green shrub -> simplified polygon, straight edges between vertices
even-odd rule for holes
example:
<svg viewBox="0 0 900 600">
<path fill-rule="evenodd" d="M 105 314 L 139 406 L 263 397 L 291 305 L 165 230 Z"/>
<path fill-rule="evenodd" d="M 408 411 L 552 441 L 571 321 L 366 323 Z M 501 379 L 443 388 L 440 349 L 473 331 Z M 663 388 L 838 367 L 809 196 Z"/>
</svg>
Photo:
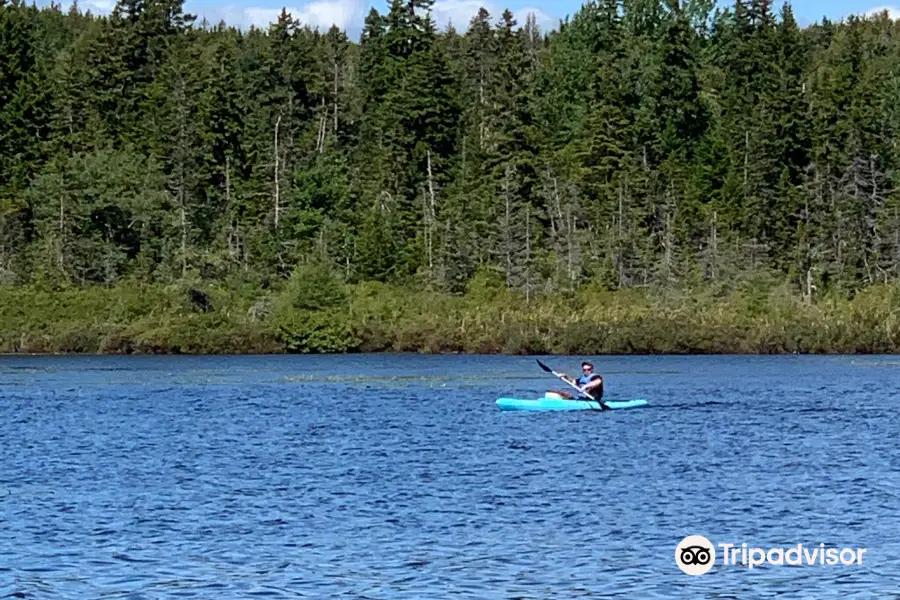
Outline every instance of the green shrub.
<svg viewBox="0 0 900 600">
<path fill-rule="evenodd" d="M 116 287 L 0 287 L 0 352 L 213 353 L 401 351 L 424 352 L 614 354 L 641 353 L 887 353 L 900 351 L 900 285 L 875 285 L 850 298 L 833 294 L 808 303 L 788 287 L 763 280 L 758 289 L 745 282 L 729 293 L 710 286 L 690 289 L 609 291 L 598 287 L 584 287 L 575 294 L 539 295 L 526 300 L 521 293 L 508 291 L 492 272 L 483 272 L 471 283 L 468 295 L 462 297 L 371 282 L 348 286 L 322 265 L 303 265 L 276 293 L 238 281 L 222 282 L 194 281 L 165 285 L 123 281 Z M 199 301 L 192 289 L 204 292 Z"/>
<path fill-rule="evenodd" d="M 287 351 L 297 353 L 338 353 L 354 351 L 360 346 L 360 342 L 346 317 L 339 313 L 322 311 L 296 311 L 281 316 L 277 325 L 277 337 L 284 345 Z"/>
<path fill-rule="evenodd" d="M 280 295 L 280 299 L 283 305 L 288 308 L 301 311 L 305 310 L 312 311 L 336 308 L 344 308 L 348 306 L 349 298 L 344 285 L 327 266 L 319 264 L 297 265 Z"/>
</svg>

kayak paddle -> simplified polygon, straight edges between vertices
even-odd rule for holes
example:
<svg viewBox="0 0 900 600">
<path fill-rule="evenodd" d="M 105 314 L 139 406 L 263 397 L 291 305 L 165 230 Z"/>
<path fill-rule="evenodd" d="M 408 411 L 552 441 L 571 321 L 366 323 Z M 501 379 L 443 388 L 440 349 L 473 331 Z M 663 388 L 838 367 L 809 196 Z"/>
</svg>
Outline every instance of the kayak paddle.
<svg viewBox="0 0 900 600">
<path fill-rule="evenodd" d="M 597 402 L 600 406 L 602 410 L 611 410 L 608 406 L 601 401 L 594 398 L 589 394 L 580 389 L 578 386 L 564 376 L 564 375 L 553 370 L 539 360 L 536 361 L 544 371 L 551 373 L 575 389 L 580 393 L 588 398 L 592 401 Z"/>
</svg>

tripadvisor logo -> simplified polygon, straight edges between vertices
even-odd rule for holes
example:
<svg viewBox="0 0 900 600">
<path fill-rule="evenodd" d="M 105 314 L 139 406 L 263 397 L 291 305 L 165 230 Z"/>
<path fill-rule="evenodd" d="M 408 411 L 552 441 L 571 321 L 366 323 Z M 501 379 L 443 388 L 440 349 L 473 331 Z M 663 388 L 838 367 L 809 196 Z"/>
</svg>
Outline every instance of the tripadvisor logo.
<svg viewBox="0 0 900 600">
<path fill-rule="evenodd" d="M 839 564 L 847 566 L 862 565 L 865 548 L 826 548 L 824 544 L 808 546 L 801 543 L 785 548 L 778 547 L 766 549 L 755 547 L 750 547 L 746 544 L 720 543 L 716 545 L 704 536 L 693 535 L 685 538 L 676 546 L 675 553 L 676 564 L 685 573 L 693 576 L 705 574 L 715 566 L 718 547 L 722 566 L 739 566 L 751 569 L 765 564 L 798 566 L 809 565 L 818 565 L 835 566 Z"/>
<path fill-rule="evenodd" d="M 715 563 L 715 546 L 704 536 L 693 535 L 685 538 L 677 545 L 675 552 L 675 559 L 677 564 L 682 571 L 689 575 L 701 575 L 709 571 Z"/>
</svg>

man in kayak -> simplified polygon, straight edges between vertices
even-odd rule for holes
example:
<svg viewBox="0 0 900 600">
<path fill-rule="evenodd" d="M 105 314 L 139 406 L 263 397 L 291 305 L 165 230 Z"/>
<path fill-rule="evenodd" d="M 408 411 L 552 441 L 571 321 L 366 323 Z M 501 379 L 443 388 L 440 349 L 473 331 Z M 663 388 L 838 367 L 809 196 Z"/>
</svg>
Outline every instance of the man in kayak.
<svg viewBox="0 0 900 600">
<path fill-rule="evenodd" d="M 576 379 L 569 376 L 565 375 L 567 379 L 579 387 L 584 392 L 591 396 L 596 400 L 601 400 L 603 396 L 603 380 L 602 376 L 594 372 L 594 368 L 591 362 L 586 361 L 582 363 L 582 376 Z"/>
</svg>

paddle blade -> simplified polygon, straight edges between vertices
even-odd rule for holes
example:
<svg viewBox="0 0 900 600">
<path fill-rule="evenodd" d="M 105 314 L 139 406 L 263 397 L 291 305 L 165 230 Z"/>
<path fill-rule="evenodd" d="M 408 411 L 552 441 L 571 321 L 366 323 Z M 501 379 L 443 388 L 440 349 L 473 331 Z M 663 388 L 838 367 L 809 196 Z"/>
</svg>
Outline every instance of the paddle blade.
<svg viewBox="0 0 900 600">
<path fill-rule="evenodd" d="M 541 361 L 536 359 L 536 361 L 540 367 L 542 369 L 546 372 L 552 373 L 553 371 L 552 369 L 543 363 Z"/>
</svg>

